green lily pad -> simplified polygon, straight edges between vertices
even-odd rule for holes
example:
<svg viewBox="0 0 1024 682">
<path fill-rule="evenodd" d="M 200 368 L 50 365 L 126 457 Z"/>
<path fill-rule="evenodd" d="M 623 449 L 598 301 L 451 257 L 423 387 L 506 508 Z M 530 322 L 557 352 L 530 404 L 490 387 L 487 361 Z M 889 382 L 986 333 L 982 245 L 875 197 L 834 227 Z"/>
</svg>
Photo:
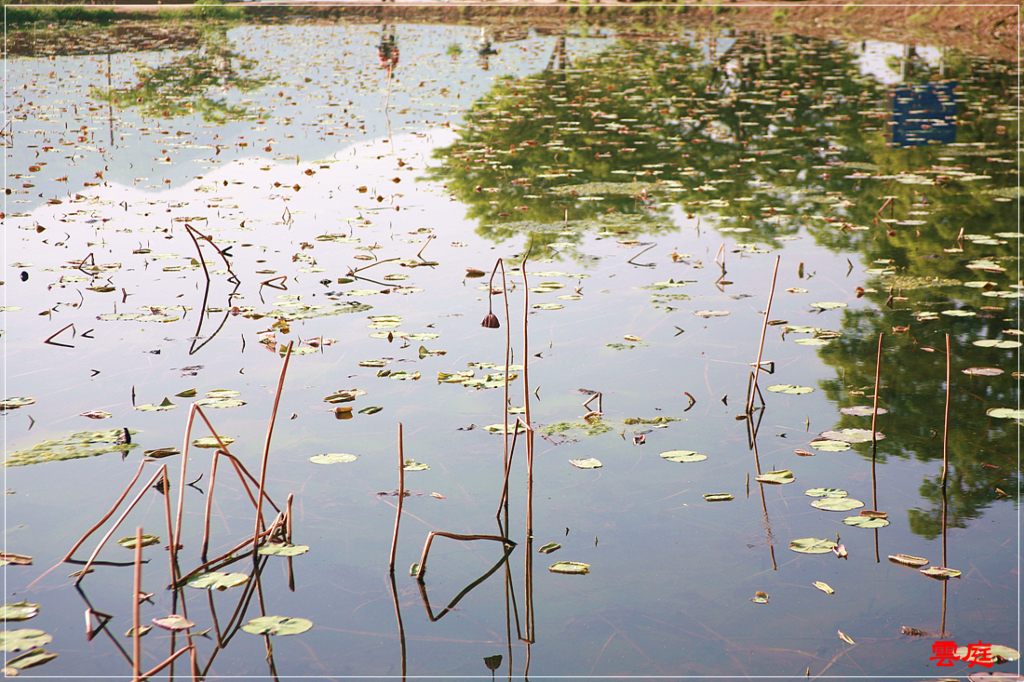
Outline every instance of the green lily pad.
<svg viewBox="0 0 1024 682">
<path fill-rule="evenodd" d="M 814 538 L 802 538 L 791 541 L 789 548 L 793 551 L 801 553 L 814 554 L 822 554 L 831 552 L 838 545 L 834 542 L 829 540 Z"/>
<path fill-rule="evenodd" d="M 768 604 L 770 598 L 768 594 L 762 591 L 756 591 L 755 596 L 751 598 L 751 602 L 762 604 Z"/>
<path fill-rule="evenodd" d="M 263 555 L 288 556 L 297 556 L 305 553 L 309 551 L 309 546 L 301 545 L 295 545 L 283 543 L 268 543 L 258 547 L 258 554 Z"/>
<path fill-rule="evenodd" d="M 559 310 L 564 308 L 564 306 L 560 304 L 554 303 L 538 303 L 531 306 L 532 309 L 541 310 Z"/>
<path fill-rule="evenodd" d="M 794 474 L 788 469 L 783 470 L 769 471 L 764 474 L 757 476 L 755 480 L 762 483 L 775 484 L 785 484 L 793 482 L 795 479 Z"/>
<path fill-rule="evenodd" d="M 844 524 L 851 526 L 865 528 L 879 528 L 887 526 L 890 522 L 884 518 L 873 518 L 868 516 L 854 515 L 843 519 Z"/>
<path fill-rule="evenodd" d="M 39 605 L 25 602 L 5 604 L 0 610 L 0 620 L 7 621 L 17 621 L 30 619 L 38 614 L 39 610 Z"/>
<path fill-rule="evenodd" d="M 581 575 L 589 573 L 590 565 L 585 563 L 568 561 L 560 561 L 550 566 L 549 571 L 556 573 L 576 575 Z"/>
<path fill-rule="evenodd" d="M 381 359 L 382 360 L 367 360 L 361 361 L 357 364 L 362 367 L 377 368 L 382 368 L 386 366 L 389 361 Z"/>
<path fill-rule="evenodd" d="M 708 502 L 727 501 L 731 501 L 734 499 L 733 495 L 726 493 L 717 493 L 715 494 L 703 494 L 703 498 Z"/>
<path fill-rule="evenodd" d="M 816 390 L 812 387 L 810 387 L 788 384 L 778 384 L 767 387 L 767 390 L 771 392 L 796 395 L 807 394 Z"/>
<path fill-rule="evenodd" d="M 989 657 L 997 663 L 1001 663 L 1018 660 L 1021 657 L 1018 651 L 1007 646 L 992 644 L 987 649 Z M 973 675 L 969 675 L 968 678 L 971 682 L 975 682 L 975 680 L 989 682 L 1020 682 L 1021 676 L 1010 673 L 990 673 L 984 672 L 979 675 L 991 675 L 991 677 L 978 678 Z M 969 648 L 966 646 L 958 646 L 954 655 L 961 660 L 965 661 L 969 660 Z M 996 675 L 1001 675 L 1004 677 L 996 677 Z"/>
<path fill-rule="evenodd" d="M 936 579 L 945 580 L 951 578 L 960 578 L 961 574 L 961 571 L 944 567 L 939 567 L 933 566 L 928 568 L 919 570 L 919 572 L 925 575 Z"/>
<path fill-rule="evenodd" d="M 847 491 L 839 489 L 818 487 L 806 490 L 805 495 L 813 497 L 845 497 L 848 495 Z"/>
<path fill-rule="evenodd" d="M 143 454 L 147 457 L 153 459 L 157 459 L 180 454 L 180 450 L 173 447 L 165 447 L 151 450 L 146 450 Z"/>
<path fill-rule="evenodd" d="M 928 564 L 929 562 L 926 558 L 903 554 L 899 554 L 895 555 L 889 555 L 888 558 L 891 562 L 915 568 L 919 568 Z"/>
<path fill-rule="evenodd" d="M 1022 345 L 1021 342 L 1009 340 L 1003 340 L 988 339 L 984 340 L 978 340 L 973 342 L 973 345 L 981 347 L 988 347 L 1004 349 L 1018 348 Z"/>
<path fill-rule="evenodd" d="M 526 432 L 526 427 L 522 424 L 518 422 L 511 422 L 510 420 L 507 433 L 510 435 L 515 432 L 522 433 Z M 505 433 L 505 426 L 502 422 L 498 424 L 493 424 L 482 427 L 487 431 L 493 433 Z"/>
<path fill-rule="evenodd" d="M 279 636 L 300 634 L 309 630 L 313 625 L 312 621 L 302 618 L 292 618 L 280 616 L 266 616 L 252 619 L 240 627 L 249 634 Z"/>
<path fill-rule="evenodd" d="M 810 442 L 810 447 L 818 450 L 835 452 L 848 450 L 851 448 L 850 444 L 844 441 L 838 441 L 827 439 L 815 439 Z"/>
<path fill-rule="evenodd" d="M 787 325 L 784 329 L 785 333 L 808 333 L 813 334 L 818 332 L 821 328 L 804 325 Z"/>
<path fill-rule="evenodd" d="M 840 302 L 812 302 L 811 306 L 822 310 L 826 310 L 842 308 L 848 307 L 848 304 Z"/>
<path fill-rule="evenodd" d="M 205 394 L 207 398 L 234 398 L 241 395 L 240 391 L 229 389 L 216 389 L 209 391 Z"/>
<path fill-rule="evenodd" d="M 818 589 L 827 594 L 834 594 L 834 589 L 832 588 L 826 583 L 820 581 L 816 581 L 811 584 Z"/>
<path fill-rule="evenodd" d="M 370 415 L 375 414 L 383 410 L 384 408 L 380 406 L 368 406 L 363 408 L 358 411 L 359 414 L 365 414 Z"/>
<path fill-rule="evenodd" d="M 434 333 L 412 333 L 405 336 L 408 340 L 415 341 L 421 341 L 430 340 L 434 339 L 439 338 L 440 334 Z"/>
<path fill-rule="evenodd" d="M 200 407 L 217 409 L 235 407 L 245 405 L 246 402 L 236 398 L 226 397 L 210 397 L 198 400 L 195 404 Z M 293 353 L 296 351 L 293 348 Z"/>
<path fill-rule="evenodd" d="M 811 505 L 819 509 L 827 511 L 847 511 L 858 508 L 863 507 L 864 503 L 862 501 L 846 497 L 826 497 L 812 501 Z"/>
<path fill-rule="evenodd" d="M 728 316 L 731 312 L 724 310 L 698 310 L 694 311 L 694 315 L 704 318 L 717 317 Z"/>
<path fill-rule="evenodd" d="M 544 545 L 539 548 L 537 552 L 548 554 L 560 549 L 562 545 L 559 543 L 552 542 Z"/>
<path fill-rule="evenodd" d="M 40 647 L 52 641 L 53 637 L 41 630 L 33 629 L 16 629 L 14 630 L 4 630 L 0 636 L 0 650 L 9 652 L 13 652 Z"/>
<path fill-rule="evenodd" d="M 141 546 L 144 547 L 154 545 L 160 543 L 160 537 L 158 536 L 145 534 L 141 538 Z M 136 545 L 136 536 L 131 536 L 117 540 L 118 544 L 128 549 L 134 549 Z"/>
<path fill-rule="evenodd" d="M 404 471 L 424 471 L 430 469 L 429 465 L 422 463 L 417 462 L 413 459 L 405 459 L 403 466 Z"/>
<path fill-rule="evenodd" d="M 591 469 L 600 468 L 603 466 L 601 462 L 594 458 L 587 458 L 583 459 L 570 459 L 569 461 L 574 467 L 582 469 Z"/>
<path fill-rule="evenodd" d="M 140 637 L 144 636 L 152 630 L 152 626 L 147 625 L 143 625 L 139 627 L 139 635 Z M 131 628 L 125 633 L 125 637 L 134 637 L 135 629 Z"/>
<path fill-rule="evenodd" d="M 998 376 L 1005 372 L 1001 369 L 990 367 L 972 367 L 962 370 L 963 373 L 973 376 Z"/>
<path fill-rule="evenodd" d="M 8 454 L 5 466 L 22 466 L 44 462 L 66 460 L 90 457 L 112 452 L 125 453 L 140 446 L 136 443 L 131 443 L 127 437 L 138 433 L 138 430 L 127 430 L 122 427 L 105 431 L 88 431 L 76 432 L 57 440 L 48 440 L 38 444 L 29 449 Z"/>
<path fill-rule="evenodd" d="M 694 451 L 678 450 L 673 450 L 660 453 L 660 458 L 661 457 L 669 461 L 681 463 L 702 461 L 707 459 L 706 455 L 700 454 Z"/>
<path fill-rule="evenodd" d="M 49 652 L 41 648 L 36 648 L 8 660 L 4 669 L 7 676 L 15 676 L 18 671 L 41 665 L 46 663 L 58 657 L 57 653 Z M 11 668 L 14 672 L 6 672 Z"/>
<path fill-rule="evenodd" d="M 870 442 L 872 439 L 872 431 L 868 429 L 855 429 L 850 428 L 837 431 L 826 431 L 821 433 L 820 437 L 832 440 L 850 443 L 859 443 Z M 886 437 L 882 432 L 875 432 L 875 440 L 882 440 Z"/>
<path fill-rule="evenodd" d="M 995 418 L 1017 419 L 1019 420 L 1024 419 L 1024 410 L 1007 408 L 991 408 L 986 411 L 986 415 Z"/>
<path fill-rule="evenodd" d="M 240 573 L 207 572 L 209 573 L 201 573 L 188 580 L 187 584 L 192 587 L 198 589 L 215 589 L 219 591 L 224 591 L 232 587 L 245 583 L 249 578 L 248 574 Z"/>
<path fill-rule="evenodd" d="M 327 453 L 325 454 L 320 454 L 310 457 L 309 460 L 314 463 L 321 464 L 346 463 L 354 461 L 358 458 L 356 455 L 341 453 Z"/>
<path fill-rule="evenodd" d="M 216 437 L 210 436 L 197 439 L 192 442 L 192 446 L 199 448 L 207 448 L 212 449 L 221 447 Z M 236 440 L 231 437 L 221 436 L 220 439 L 224 446 L 228 446 Z"/>
</svg>

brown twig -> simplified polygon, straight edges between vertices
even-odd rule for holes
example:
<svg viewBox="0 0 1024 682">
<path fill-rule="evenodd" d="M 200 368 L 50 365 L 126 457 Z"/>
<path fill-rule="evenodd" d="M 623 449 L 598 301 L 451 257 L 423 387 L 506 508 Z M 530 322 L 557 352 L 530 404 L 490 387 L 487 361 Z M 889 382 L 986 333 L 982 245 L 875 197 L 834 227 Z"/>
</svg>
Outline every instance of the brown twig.
<svg viewBox="0 0 1024 682">
<path fill-rule="evenodd" d="M 262 505 L 265 487 L 268 456 L 276 416 L 293 345 L 293 341 L 289 341 L 280 375 L 264 445 L 261 463 L 261 470 L 259 482 L 259 493 L 257 499 L 255 526 L 253 537 L 253 555 L 255 561 L 257 554 L 260 532 L 260 527 L 262 523 Z"/>
<path fill-rule="evenodd" d="M 91 528 L 86 532 L 63 558 L 61 563 L 69 562 L 77 549 L 85 542 L 88 537 L 105 523 L 113 514 L 126 497 L 140 476 L 147 461 L 143 460 L 140 464 L 136 474 L 118 499 L 106 514 Z"/>
<path fill-rule="evenodd" d="M 398 423 L 398 443 L 399 475 L 398 498 L 396 514 L 389 563 L 389 570 L 392 575 L 394 574 L 396 552 L 400 521 L 405 494 L 404 483 L 404 458 L 403 435 L 403 427 L 401 422 Z"/>
<path fill-rule="evenodd" d="M 878 510 L 876 478 L 875 477 L 875 466 L 877 451 L 876 425 L 878 405 L 878 394 L 880 382 L 880 371 L 882 347 L 883 343 L 884 332 L 880 332 L 879 335 L 877 352 L 872 415 L 871 429 L 872 433 L 872 477 L 873 509 Z"/>
<path fill-rule="evenodd" d="M 140 664 L 141 647 L 140 634 L 140 609 L 139 596 L 141 589 L 142 527 L 138 526 L 136 530 L 134 554 L 134 570 L 132 600 L 133 643 L 132 668 L 133 682 L 139 679 L 141 669 Z"/>
<path fill-rule="evenodd" d="M 753 378 L 752 388 L 748 392 L 746 408 L 746 413 L 749 414 L 753 411 L 753 404 L 754 394 L 757 390 L 758 380 L 761 370 L 763 347 L 765 336 L 770 314 L 770 309 L 774 293 L 778 269 L 781 257 L 777 255 L 769 297 L 764 316 L 764 320 L 760 338 L 757 358 L 754 371 L 752 372 Z"/>
<path fill-rule="evenodd" d="M 946 352 L 946 390 L 944 416 L 943 447 L 943 467 L 941 483 L 944 492 L 946 488 L 948 465 L 948 448 L 949 420 L 951 393 L 951 363 L 950 336 L 947 332 L 945 336 Z"/>
<path fill-rule="evenodd" d="M 465 535 L 450 533 L 442 531 L 429 531 L 422 553 L 416 578 L 421 584 L 424 579 L 427 558 L 434 536 L 440 536 L 461 541 L 484 540 L 488 540 L 500 542 L 509 547 L 515 547 L 516 543 L 508 538 L 499 536 L 482 534 Z"/>
<path fill-rule="evenodd" d="M 57 336 L 69 328 L 74 328 L 74 323 L 67 325 L 56 332 L 43 341 L 44 344 L 54 345 L 56 346 L 68 348 L 74 348 L 75 346 L 69 344 L 59 343 L 52 340 Z"/>
</svg>

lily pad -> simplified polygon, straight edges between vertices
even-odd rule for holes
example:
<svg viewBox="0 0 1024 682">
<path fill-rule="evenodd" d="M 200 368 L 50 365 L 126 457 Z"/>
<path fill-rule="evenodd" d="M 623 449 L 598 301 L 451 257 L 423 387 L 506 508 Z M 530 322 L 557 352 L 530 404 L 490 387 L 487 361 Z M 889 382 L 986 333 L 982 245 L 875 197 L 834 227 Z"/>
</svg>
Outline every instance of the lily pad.
<svg viewBox="0 0 1024 682">
<path fill-rule="evenodd" d="M 840 413 L 855 416 L 871 416 L 875 410 L 870 406 L 858 405 L 848 407 L 840 408 Z M 887 409 L 879 407 L 877 410 L 877 414 L 881 415 L 887 413 Z"/>
<path fill-rule="evenodd" d="M 235 407 L 245 405 L 246 402 L 236 398 L 226 397 L 209 397 L 198 400 L 195 404 L 200 407 L 217 409 Z"/>
<path fill-rule="evenodd" d="M 844 441 L 838 441 L 827 439 L 815 439 L 810 442 L 810 447 L 818 450 L 835 452 L 848 450 L 851 449 L 850 444 Z"/>
<path fill-rule="evenodd" d="M 879 528 L 887 526 L 890 522 L 884 518 L 874 518 L 869 516 L 857 515 L 853 515 L 843 519 L 844 524 L 857 527 L 866 528 Z"/>
<path fill-rule="evenodd" d="M 240 627 L 249 634 L 279 636 L 300 634 L 309 630 L 313 625 L 312 621 L 302 618 L 293 618 L 281 616 L 266 616 L 252 619 Z"/>
<path fill-rule="evenodd" d="M 822 310 L 828 310 L 848 307 L 848 304 L 840 302 L 827 302 L 824 301 L 820 302 L 815 302 L 811 303 L 811 306 Z"/>
<path fill-rule="evenodd" d="M 141 546 L 144 547 L 154 545 L 160 542 L 160 536 L 148 535 L 142 535 L 141 540 Z M 129 549 L 134 549 L 136 545 L 136 536 L 130 536 L 117 541 L 119 545 Z"/>
<path fill-rule="evenodd" d="M 834 589 L 832 588 L 826 583 L 820 581 L 816 581 L 811 584 L 818 589 L 827 594 L 834 594 Z"/>
<path fill-rule="evenodd" d="M 13 652 L 40 647 L 52 641 L 53 637 L 41 630 L 33 629 L 16 629 L 14 630 L 6 630 L 0 633 L 0 650 L 9 652 Z"/>
<path fill-rule="evenodd" d="M 34 398 L 30 397 L 12 397 L 0 401 L 0 411 L 12 409 L 16 409 L 23 406 L 33 404 L 36 402 Z"/>
<path fill-rule="evenodd" d="M 415 461 L 414 459 L 405 459 L 403 466 L 404 471 L 424 471 L 430 469 L 429 465 Z"/>
<path fill-rule="evenodd" d="M 993 644 L 988 647 L 989 657 L 997 663 L 1001 663 L 1018 660 L 1021 654 L 1016 650 L 1006 646 Z M 1024 681 L 1024 677 L 1011 673 L 1001 673 L 1004 677 L 1001 678 L 993 676 L 1000 673 L 986 673 L 993 677 L 982 678 L 992 682 L 1020 682 Z M 956 648 L 956 657 L 964 661 L 969 660 L 969 650 L 967 646 L 961 646 Z M 981 680 L 976 680 L 975 675 L 969 675 L 968 679 L 972 682 L 981 682 Z"/>
<path fill-rule="evenodd" d="M 526 432 L 526 428 L 522 423 L 516 422 L 509 422 L 507 434 L 511 434 L 515 432 L 522 433 Z M 498 424 L 493 424 L 482 427 L 487 431 L 493 433 L 505 433 L 505 426 L 502 422 Z"/>
<path fill-rule="evenodd" d="M 730 314 L 730 312 L 725 310 L 699 310 L 693 312 L 697 316 L 705 318 L 726 316 Z"/>
<path fill-rule="evenodd" d="M 838 546 L 835 542 L 829 540 L 814 538 L 803 538 L 790 541 L 789 549 L 796 552 L 811 554 L 823 554 L 831 552 Z"/>
<path fill-rule="evenodd" d="M 826 431 L 819 434 L 823 438 L 850 443 L 859 443 L 870 442 L 872 439 L 872 432 L 868 429 L 855 429 L 849 428 L 836 431 Z M 875 432 L 875 440 L 882 440 L 886 437 L 882 432 Z"/>
<path fill-rule="evenodd" d="M 708 502 L 727 501 L 731 501 L 734 499 L 733 495 L 726 493 L 717 493 L 715 494 L 703 494 L 703 498 Z"/>
<path fill-rule="evenodd" d="M 539 548 L 537 552 L 548 554 L 560 549 L 562 545 L 559 543 L 552 542 L 544 545 Z"/>
<path fill-rule="evenodd" d="M 812 387 L 810 387 L 788 384 L 778 384 L 767 387 L 767 391 L 794 395 L 807 394 L 816 390 Z"/>
<path fill-rule="evenodd" d="M 963 373 L 973 376 L 998 376 L 1005 372 L 1001 369 L 990 367 L 972 367 L 962 370 Z"/>
<path fill-rule="evenodd" d="M 862 501 L 846 497 L 826 497 L 812 501 L 810 506 L 827 511 L 847 511 L 858 508 L 863 507 L 864 503 Z"/>
<path fill-rule="evenodd" d="M 341 453 L 327 453 L 325 454 L 320 454 L 310 457 L 309 460 L 314 463 L 321 464 L 346 463 L 354 461 L 358 458 L 356 455 Z"/>
<path fill-rule="evenodd" d="M 673 450 L 660 453 L 660 458 L 661 457 L 669 461 L 681 463 L 692 462 L 697 462 L 706 460 L 707 456 L 694 451 L 678 450 Z"/>
<path fill-rule="evenodd" d="M 919 572 L 925 575 L 936 579 L 945 580 L 951 578 L 960 578 L 961 574 L 961 571 L 944 567 L 939 567 L 933 566 L 928 568 L 919 570 Z"/>
<path fill-rule="evenodd" d="M 81 413 L 80 416 L 92 419 L 104 419 L 112 417 L 112 414 L 101 410 L 92 410 Z"/>
<path fill-rule="evenodd" d="M 39 610 L 39 605 L 25 602 L 19 602 L 17 603 L 5 604 L 0 610 L 0 620 L 7 621 L 18 621 L 30 619 L 38 614 Z"/>
<path fill-rule="evenodd" d="M 911 567 L 918 568 L 926 565 L 930 562 L 924 558 L 911 555 L 901 554 L 887 556 L 889 561 L 895 563 Z"/>
<path fill-rule="evenodd" d="M 219 591 L 224 591 L 231 587 L 243 584 L 249 579 L 249 575 L 241 573 L 207 572 L 199 574 L 190 579 L 187 583 L 191 587 L 199 589 L 215 589 Z"/>
<path fill-rule="evenodd" d="M 177 614 L 173 614 L 163 618 L 155 618 L 151 621 L 160 628 L 172 631 L 184 631 L 196 625 L 183 616 Z"/>
<path fill-rule="evenodd" d="M 383 410 L 384 408 L 380 406 L 368 406 L 363 408 L 358 411 L 359 414 L 365 414 L 370 415 L 375 414 Z"/>
<path fill-rule="evenodd" d="M 806 490 L 805 495 L 813 497 L 847 497 L 848 492 L 840 489 L 819 487 Z"/>
<path fill-rule="evenodd" d="M 193 446 L 199 448 L 207 448 L 212 449 L 221 447 L 216 437 L 210 436 L 194 440 L 192 443 Z M 221 436 L 220 441 L 225 446 L 229 445 L 235 441 L 235 439 L 231 437 Z"/>
<path fill-rule="evenodd" d="M 979 340 L 972 342 L 975 345 L 981 347 L 988 347 L 1004 349 L 1018 348 L 1022 345 L 1021 342 L 1010 340 L 984 339 L 986 340 Z"/>
<path fill-rule="evenodd" d="M 1020 420 L 1024 419 L 1024 410 L 1007 408 L 991 408 L 986 411 L 986 415 L 995 418 L 1015 419 Z"/>
<path fill-rule="evenodd" d="M 585 563 L 569 561 L 560 561 L 550 566 L 549 571 L 556 573 L 577 575 L 581 575 L 589 573 L 590 565 Z"/>
<path fill-rule="evenodd" d="M 762 591 L 756 591 L 755 596 L 751 598 L 751 602 L 762 604 L 768 604 L 770 598 L 768 594 Z"/>
<path fill-rule="evenodd" d="M 3 670 L 6 676 L 16 676 L 19 671 L 44 664 L 58 657 L 57 653 L 49 652 L 41 648 L 36 648 L 8 660 Z"/>
<path fill-rule="evenodd" d="M 178 406 L 170 402 L 168 398 L 165 397 L 161 403 L 157 405 L 151 404 L 144 404 L 136 406 L 135 409 L 139 411 L 165 411 L 178 408 L 176 407 Z"/>
<path fill-rule="evenodd" d="M 309 546 L 301 545 L 296 545 L 284 543 L 268 543 L 258 547 L 258 554 L 263 555 L 288 556 L 297 556 L 305 553 L 309 551 Z"/>
<path fill-rule="evenodd" d="M 756 477 L 756 481 L 763 483 L 774 484 L 784 484 L 793 482 L 795 479 L 794 474 L 788 469 L 770 471 Z"/>
</svg>

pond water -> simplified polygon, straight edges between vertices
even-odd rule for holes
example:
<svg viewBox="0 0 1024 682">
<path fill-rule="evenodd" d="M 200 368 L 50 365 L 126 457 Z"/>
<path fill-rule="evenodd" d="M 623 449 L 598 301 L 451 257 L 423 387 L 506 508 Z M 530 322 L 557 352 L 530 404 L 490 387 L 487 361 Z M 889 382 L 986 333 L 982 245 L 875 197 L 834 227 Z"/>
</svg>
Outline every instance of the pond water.
<svg viewBox="0 0 1024 682">
<path fill-rule="evenodd" d="M 1018 81 L 1016 67 L 951 50 L 674 26 L 655 35 L 588 26 L 448 26 L 286 22 L 190 28 L 174 23 L 161 40 L 123 37 L 104 52 L 36 45 L 9 57 L 4 276 L 6 551 L 33 556 L 33 564 L 6 566 L 6 602 L 40 604 L 34 619 L 7 627 L 44 630 L 55 658 L 31 673 L 101 679 L 131 674 L 133 553 L 114 543 L 140 526 L 161 540 L 143 551 L 141 623 L 177 612 L 192 620 L 197 668 L 213 677 L 447 676 L 656 675 L 946 677 L 983 669 L 970 660 L 933 660 L 937 641 L 1020 649 Z M 171 589 L 165 498 L 149 489 L 76 587 L 64 555 L 110 510 L 150 452 L 211 435 L 199 417 L 185 435 L 195 400 L 234 455 L 257 479 L 287 345 L 292 344 L 266 463 L 266 493 L 280 509 L 292 494 L 292 542 L 310 549 L 291 558 L 245 555 L 219 570 L 251 577 L 228 590 Z M 172 517 L 183 499 L 178 576 L 203 565 L 204 520 L 209 514 L 211 560 L 253 536 L 253 498 L 223 457 L 211 492 L 212 449 L 191 448 L 182 497 L 179 454 L 153 453 L 120 510 L 74 554 L 84 560 L 150 476 L 167 463 Z M 533 426 L 532 486 L 527 484 L 527 435 L 517 436 L 502 516 L 504 412 Z M 259 637 L 236 628 L 263 614 L 309 619 L 313 628 L 294 636 Z M 190 643 L 185 635 L 155 628 L 141 639 L 143 672 Z M 399 422 L 404 458 L 429 466 L 407 470 L 394 582 L 387 571 L 398 492 Z M 516 545 L 435 538 L 422 585 L 410 573 L 431 531 L 508 537 Z M 886 558 L 902 553 L 961 573 L 943 581 Z M 111 616 L 94 638 L 82 628 L 83 608 Z M 589 564 L 585 576 L 550 572 L 557 560 Z M 498 257 L 504 264 L 511 321 L 506 319 L 501 274 L 487 284 Z M 764 365 L 748 412 L 750 372 L 759 355 Z M 875 444 L 870 431 L 880 334 Z M 512 366 L 505 404 L 506 331 L 510 332 Z M 309 459 L 325 452 L 356 455 L 323 465 Z M 807 537 L 820 540 L 818 554 L 794 551 Z M 187 652 L 171 674 L 188 678 Z M 490 570 L 449 612 L 444 607 Z M 492 308 L 501 328 L 480 326 Z"/>
</svg>

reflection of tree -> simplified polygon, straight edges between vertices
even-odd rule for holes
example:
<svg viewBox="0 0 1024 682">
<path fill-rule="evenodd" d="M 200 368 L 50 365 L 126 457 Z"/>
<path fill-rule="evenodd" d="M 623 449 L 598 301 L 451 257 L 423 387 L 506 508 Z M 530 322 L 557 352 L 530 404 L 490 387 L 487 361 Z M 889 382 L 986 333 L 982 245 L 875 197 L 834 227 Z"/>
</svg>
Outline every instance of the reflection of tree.
<svg viewBox="0 0 1024 682">
<path fill-rule="evenodd" d="M 714 213 L 722 218 L 717 226 L 747 229 L 742 240 L 780 245 L 777 238 L 798 233 L 802 225 L 826 248 L 862 251 L 864 263 L 890 258 L 907 276 L 948 276 L 962 264 L 943 255 L 963 225 L 1015 224 L 1015 204 L 994 202 L 991 188 L 1016 186 L 1015 176 L 1004 172 L 994 177 L 984 155 L 960 155 L 951 163 L 942 148 L 895 149 L 890 143 L 891 92 L 858 72 L 853 53 L 836 44 L 793 36 L 776 36 L 739 34 L 730 49 L 714 51 L 715 41 L 648 43 L 620 41 L 601 55 L 574 59 L 566 69 L 563 47 L 556 41 L 548 69 L 528 77 L 501 80 L 467 112 L 465 128 L 456 143 L 435 153 L 442 163 L 433 173 L 465 204 L 481 235 L 504 239 L 514 231 L 505 225 L 524 218 L 543 225 L 582 219 L 612 212 L 663 218 L 672 204 L 683 204 L 687 213 Z M 921 65 L 919 78 L 951 78 L 971 85 L 974 103 L 958 96 L 956 133 L 958 144 L 1014 140 L 1018 124 L 982 116 L 996 104 L 1010 105 L 1011 72 L 950 54 L 936 73 Z M 886 224 L 875 217 L 886 196 L 894 196 L 895 221 L 928 212 L 921 225 Z M 593 188 L 589 183 L 635 181 L 651 183 L 641 198 L 637 187 Z"/>
<path fill-rule="evenodd" d="M 879 443 L 879 461 L 885 461 L 887 455 L 924 462 L 941 462 L 945 373 L 942 337 L 946 332 L 952 336 L 953 383 L 949 444 L 948 525 L 964 528 L 970 519 L 978 518 L 991 503 L 1003 497 L 997 489 L 1009 494 L 1016 489 L 1019 476 L 1015 459 L 1018 429 L 1015 421 L 986 417 L 986 408 L 1017 405 L 1017 381 L 1009 371 L 994 377 L 971 377 L 958 371 L 968 367 L 998 367 L 1006 364 L 1007 350 L 974 347 L 970 340 L 995 335 L 1004 325 L 1000 319 L 954 318 L 932 322 L 926 332 L 915 331 L 916 338 L 902 334 L 888 336 L 889 330 L 875 310 L 846 311 L 843 323 L 843 335 L 822 348 L 818 354 L 829 364 L 843 368 L 842 378 L 821 382 L 828 397 L 840 407 L 869 404 L 874 377 L 874 346 L 880 330 L 887 333 L 882 363 L 880 405 L 888 410 L 877 422 L 887 438 Z M 941 493 L 940 476 L 925 479 L 918 492 L 932 508 L 908 510 L 911 530 L 930 539 L 941 533 Z M 866 417 L 843 415 L 834 428 L 866 428 Z M 860 454 L 869 459 L 869 449 Z"/>
<path fill-rule="evenodd" d="M 258 65 L 257 61 L 241 55 L 233 49 L 223 30 L 206 32 L 199 48 L 160 67 L 141 67 L 137 73 L 138 81 L 134 86 L 121 89 L 115 88 L 107 90 L 94 87 L 91 94 L 94 98 L 121 108 L 139 107 L 142 115 L 150 117 L 173 117 L 196 114 L 201 114 L 205 122 L 218 122 L 245 117 L 248 113 L 246 107 L 228 103 L 225 98 L 212 96 L 213 90 L 248 92 L 259 88 L 273 80 L 273 76 L 257 77 L 253 75 Z"/>
</svg>

